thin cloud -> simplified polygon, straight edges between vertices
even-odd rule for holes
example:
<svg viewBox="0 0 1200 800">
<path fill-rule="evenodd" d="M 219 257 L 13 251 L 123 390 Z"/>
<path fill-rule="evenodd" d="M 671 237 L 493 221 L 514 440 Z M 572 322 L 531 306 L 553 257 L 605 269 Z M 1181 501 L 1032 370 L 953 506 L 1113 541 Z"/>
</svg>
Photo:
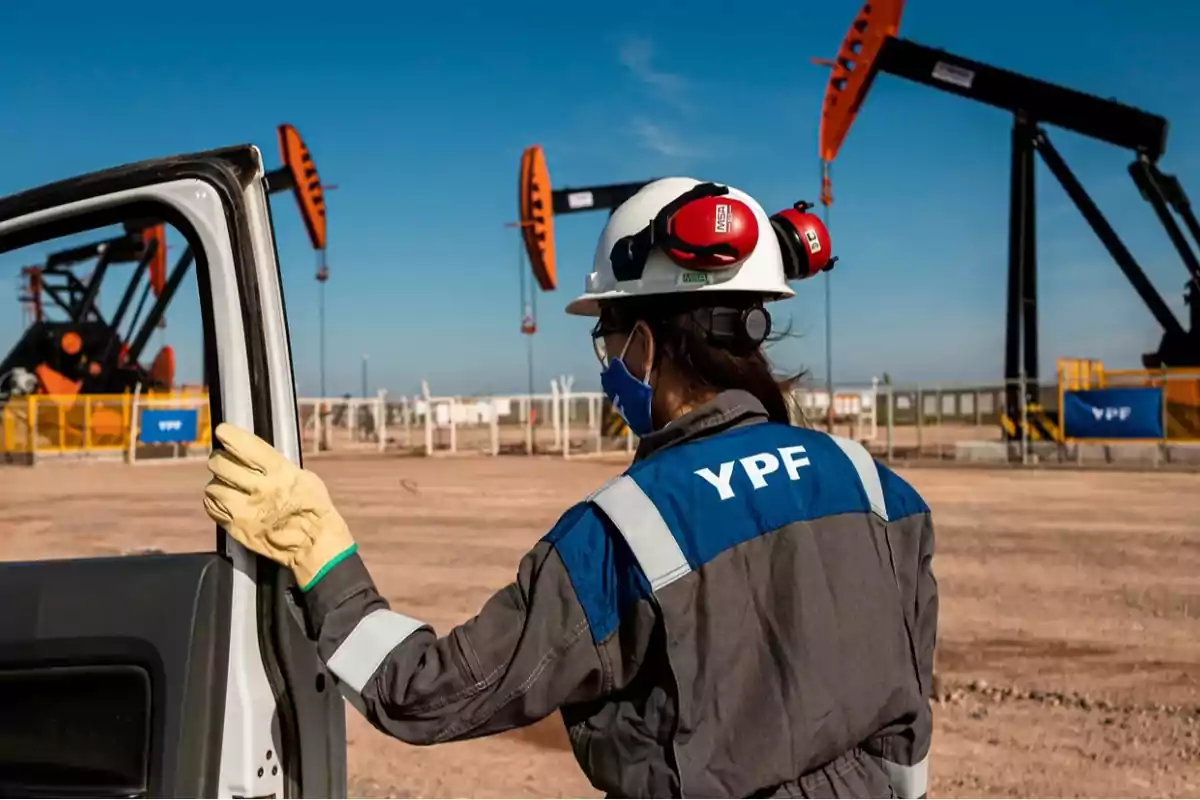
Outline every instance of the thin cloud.
<svg viewBox="0 0 1200 800">
<path fill-rule="evenodd" d="M 683 75 L 663 69 L 658 66 L 653 42 L 647 38 L 631 37 L 621 42 L 617 51 L 618 60 L 632 78 L 646 90 L 657 106 L 657 111 L 647 115 L 633 117 L 629 132 L 642 149 L 661 157 L 676 159 L 690 159 L 706 157 L 708 149 L 683 136 L 663 120 L 663 116 L 670 117 L 672 112 L 694 117 L 694 108 L 687 98 L 692 85 Z"/>
<path fill-rule="evenodd" d="M 696 145 L 684 141 L 676 134 L 660 125 L 643 118 L 633 120 L 632 133 L 643 148 L 662 156 L 679 159 L 694 158 L 701 158 L 707 155 L 704 149 Z"/>
<path fill-rule="evenodd" d="M 668 103 L 683 111 L 691 111 L 685 95 L 688 87 L 688 81 L 680 74 L 663 70 L 655 66 L 655 54 L 652 42 L 643 38 L 631 38 L 622 42 L 618 49 L 618 59 L 634 78 L 652 91 L 658 99 Z"/>
</svg>

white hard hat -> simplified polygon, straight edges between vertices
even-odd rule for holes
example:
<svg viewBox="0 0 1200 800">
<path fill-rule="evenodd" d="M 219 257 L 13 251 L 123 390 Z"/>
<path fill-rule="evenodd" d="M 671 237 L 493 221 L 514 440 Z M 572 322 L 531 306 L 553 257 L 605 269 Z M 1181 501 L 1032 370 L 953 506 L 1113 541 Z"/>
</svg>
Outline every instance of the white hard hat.
<svg viewBox="0 0 1200 800">
<path fill-rule="evenodd" d="M 673 177 L 650 182 L 614 211 L 601 235 L 595 253 L 593 270 L 586 280 L 586 292 L 569 303 L 566 313 L 584 316 L 600 316 L 599 303 L 623 298 L 691 292 L 745 292 L 759 295 L 765 301 L 794 297 L 794 291 L 788 286 L 780 244 L 770 220 L 759 203 L 743 192 L 732 187 L 703 183 L 693 178 Z M 653 246 L 645 255 L 640 277 L 618 281 L 613 262 L 614 246 L 623 249 L 632 236 L 646 235 L 662 211 L 686 194 L 714 186 L 718 193 L 710 208 L 716 213 L 702 217 L 706 222 L 721 225 L 721 201 L 739 201 L 753 213 L 757 231 L 756 241 L 751 239 L 745 249 L 752 248 L 748 256 L 730 263 L 693 269 L 682 266 L 660 246 Z"/>
</svg>

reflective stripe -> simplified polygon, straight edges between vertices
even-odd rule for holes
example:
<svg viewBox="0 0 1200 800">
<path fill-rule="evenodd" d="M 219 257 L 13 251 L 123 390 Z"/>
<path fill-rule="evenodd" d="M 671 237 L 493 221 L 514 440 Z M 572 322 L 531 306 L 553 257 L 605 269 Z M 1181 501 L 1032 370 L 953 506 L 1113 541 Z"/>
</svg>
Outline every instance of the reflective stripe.
<svg viewBox="0 0 1200 800">
<path fill-rule="evenodd" d="M 832 435 L 830 437 L 839 447 L 850 460 L 858 474 L 862 486 L 867 496 L 872 512 L 885 521 L 889 520 L 881 481 L 875 460 L 861 443 L 846 438 Z"/>
<path fill-rule="evenodd" d="M 624 475 L 612 481 L 592 496 L 591 501 L 601 508 L 625 539 L 648 580 L 653 591 L 657 591 L 689 573 L 691 568 L 678 543 L 653 502 L 630 476 Z"/>
<path fill-rule="evenodd" d="M 917 764 L 910 766 L 905 766 L 882 758 L 878 759 L 888 777 L 896 796 L 900 798 L 923 798 L 927 793 L 929 756 L 927 756 Z"/>
<path fill-rule="evenodd" d="M 338 686 L 340 694 L 365 718 L 370 720 L 370 716 L 361 695 L 351 689 L 344 683 L 338 681 L 334 683 Z"/>
<path fill-rule="evenodd" d="M 359 695 L 386 657 L 401 643 L 426 623 L 386 609 L 379 609 L 362 618 L 349 635 L 339 646 L 327 662 L 327 666 L 342 683 Z"/>
</svg>

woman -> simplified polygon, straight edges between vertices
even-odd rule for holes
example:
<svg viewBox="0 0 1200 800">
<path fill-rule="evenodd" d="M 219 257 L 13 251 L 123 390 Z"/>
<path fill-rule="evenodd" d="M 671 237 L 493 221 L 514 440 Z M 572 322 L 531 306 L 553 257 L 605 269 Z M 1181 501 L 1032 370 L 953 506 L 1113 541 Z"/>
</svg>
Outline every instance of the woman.
<svg viewBox="0 0 1200 800">
<path fill-rule="evenodd" d="M 297 468 L 252 434 L 222 424 L 205 501 L 208 514 L 248 548 L 291 567 L 303 592 L 321 656 L 345 695 L 376 728 L 410 743 L 428 744 L 481 736 L 531 724 L 561 709 L 577 760 L 595 787 L 618 796 L 922 796 L 931 730 L 929 700 L 937 610 L 929 510 L 915 492 L 856 443 L 788 424 L 788 401 L 760 347 L 771 330 L 764 302 L 792 296 L 788 283 L 830 265 L 828 236 L 802 204 L 769 219 L 756 201 L 734 189 L 677 177 L 653 182 L 615 211 L 602 235 L 587 290 L 567 311 L 599 317 L 593 335 L 605 392 L 641 441 L 627 472 L 572 508 L 521 562 L 516 581 L 492 597 L 477 616 L 438 639 L 427 625 L 390 609 L 374 586 L 345 523 L 316 474 Z"/>
</svg>

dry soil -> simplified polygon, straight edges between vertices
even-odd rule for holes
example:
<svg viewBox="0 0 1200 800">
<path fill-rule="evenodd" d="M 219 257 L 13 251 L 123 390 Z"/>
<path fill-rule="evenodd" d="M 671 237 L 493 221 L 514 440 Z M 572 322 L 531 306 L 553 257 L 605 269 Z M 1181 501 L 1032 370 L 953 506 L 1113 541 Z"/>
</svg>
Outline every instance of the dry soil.
<svg viewBox="0 0 1200 800">
<path fill-rule="evenodd" d="M 942 592 L 931 793 L 943 796 L 1200 796 L 1200 476 L 1181 474 L 916 469 L 903 472 L 934 508 L 938 539 L 935 567 Z M 510 580 L 519 559 L 565 509 L 620 468 L 619 463 L 520 458 L 425 459 L 376 457 L 312 459 L 354 529 L 375 579 L 395 608 L 430 621 L 442 632 L 473 615 L 486 598 Z M 33 469 L 5 468 L 0 486 L 0 561 L 107 555 L 147 548 L 182 551 L 211 548 L 214 534 L 200 507 L 204 467 L 193 465 L 42 465 Z M 558 718 L 494 739 L 420 749 L 387 739 L 348 708 L 351 796 L 596 796 L 574 765 Z"/>
</svg>

